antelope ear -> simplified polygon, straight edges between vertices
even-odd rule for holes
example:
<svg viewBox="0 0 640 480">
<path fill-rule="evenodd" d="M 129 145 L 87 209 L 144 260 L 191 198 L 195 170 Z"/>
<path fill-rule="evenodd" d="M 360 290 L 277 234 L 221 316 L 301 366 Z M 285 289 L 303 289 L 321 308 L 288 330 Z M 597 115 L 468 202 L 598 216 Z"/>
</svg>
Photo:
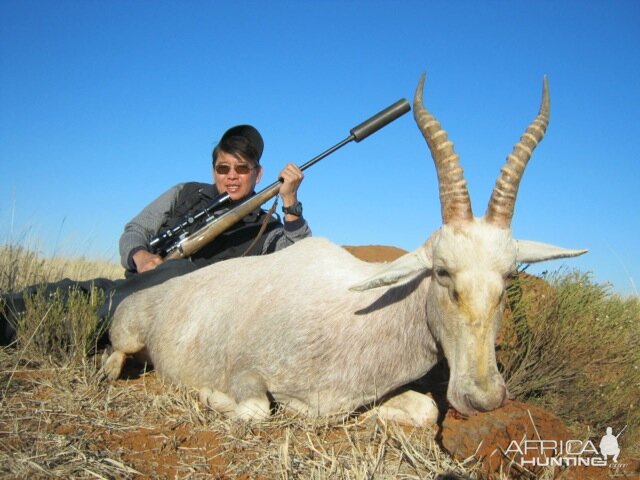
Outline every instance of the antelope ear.
<svg viewBox="0 0 640 480">
<path fill-rule="evenodd" d="M 520 263 L 533 263 L 548 260 L 572 257 L 579 256 L 589 251 L 587 249 L 573 250 L 543 243 L 526 240 L 515 240 L 516 246 L 516 261 Z"/>
<path fill-rule="evenodd" d="M 421 247 L 406 254 L 387 265 L 383 267 L 381 271 L 365 280 L 350 287 L 349 290 L 356 291 L 364 291 L 383 286 L 388 286 L 393 285 L 413 277 L 422 272 L 431 269 L 432 265 L 430 260 L 425 253 L 424 249 Z"/>
</svg>

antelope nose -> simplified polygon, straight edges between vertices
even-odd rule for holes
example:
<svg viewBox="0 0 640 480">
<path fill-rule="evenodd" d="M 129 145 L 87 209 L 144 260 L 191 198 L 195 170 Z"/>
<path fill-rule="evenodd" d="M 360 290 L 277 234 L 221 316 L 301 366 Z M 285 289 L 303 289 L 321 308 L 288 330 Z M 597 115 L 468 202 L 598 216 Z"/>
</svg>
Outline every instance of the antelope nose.
<svg viewBox="0 0 640 480">
<path fill-rule="evenodd" d="M 474 410 L 480 412 L 486 412 L 491 411 L 503 405 L 507 399 L 507 390 L 505 384 L 501 384 L 492 391 L 478 391 L 473 395 L 469 394 L 465 395 L 465 402 Z"/>
</svg>

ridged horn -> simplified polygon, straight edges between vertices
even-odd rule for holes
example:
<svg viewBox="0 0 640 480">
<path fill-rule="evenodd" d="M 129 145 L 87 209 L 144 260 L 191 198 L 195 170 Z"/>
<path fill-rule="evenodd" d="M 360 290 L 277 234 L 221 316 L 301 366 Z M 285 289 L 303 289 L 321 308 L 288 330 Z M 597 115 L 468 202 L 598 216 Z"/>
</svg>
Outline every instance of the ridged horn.
<svg viewBox="0 0 640 480">
<path fill-rule="evenodd" d="M 437 171 L 442 218 L 443 224 L 472 221 L 473 217 L 470 199 L 466 181 L 459 163 L 459 156 L 455 153 L 453 144 L 448 138 L 447 133 L 431 113 L 426 110 L 423 103 L 423 93 L 425 74 L 422 74 L 414 98 L 414 118 L 428 145 Z"/>
<path fill-rule="evenodd" d="M 550 110 L 550 101 L 547 77 L 545 75 L 543 83 L 542 101 L 538 115 L 529 126 L 511 153 L 507 157 L 507 161 L 503 167 L 494 187 L 488 206 L 486 214 L 487 222 L 503 228 L 509 228 L 513 217 L 516 199 L 521 179 L 527 164 L 534 150 L 544 136 L 549 122 Z"/>
</svg>

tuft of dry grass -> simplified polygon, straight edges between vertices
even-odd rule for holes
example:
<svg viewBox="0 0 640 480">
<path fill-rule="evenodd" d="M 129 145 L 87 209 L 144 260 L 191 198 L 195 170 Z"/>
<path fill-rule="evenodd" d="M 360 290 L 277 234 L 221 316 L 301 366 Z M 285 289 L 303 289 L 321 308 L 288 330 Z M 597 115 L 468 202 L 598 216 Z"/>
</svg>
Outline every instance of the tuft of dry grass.
<svg viewBox="0 0 640 480">
<path fill-rule="evenodd" d="M 75 289 L 65 294 L 57 290 L 52 296 L 46 296 L 41 292 L 25 298 L 27 310 L 18 320 L 16 339 L 22 350 L 31 358 L 47 358 L 50 363 L 58 365 L 74 364 L 96 351 L 98 341 L 106 331 L 108 325 L 98 317 L 97 312 L 104 300 L 104 293 L 94 288 L 87 294 Z"/>
<path fill-rule="evenodd" d="M 123 268 L 117 263 L 83 258 L 43 257 L 34 250 L 18 245 L 0 245 L 0 292 L 17 292 L 28 286 L 68 278 L 76 280 L 87 280 L 99 277 L 103 277 L 112 279 L 123 278 Z"/>
<path fill-rule="evenodd" d="M 41 291 L 34 295 L 25 297 L 26 311 L 19 319 L 16 327 L 17 339 L 25 356 L 32 358 L 48 357 L 58 365 L 78 360 L 94 350 L 98 340 L 107 326 L 100 321 L 96 313 L 104 298 L 104 293 L 93 288 L 89 295 L 76 290 L 68 292 L 57 292 L 48 297 Z M 122 277 L 123 271 L 121 267 L 112 263 L 101 261 L 89 261 L 83 258 L 43 258 L 34 251 L 13 245 L 2 245 L 0 249 L 0 294 L 7 294 L 21 291 L 27 287 L 68 278 L 79 281 L 101 277 L 113 279 Z M 0 298 L 0 309 L 5 307 Z"/>
</svg>

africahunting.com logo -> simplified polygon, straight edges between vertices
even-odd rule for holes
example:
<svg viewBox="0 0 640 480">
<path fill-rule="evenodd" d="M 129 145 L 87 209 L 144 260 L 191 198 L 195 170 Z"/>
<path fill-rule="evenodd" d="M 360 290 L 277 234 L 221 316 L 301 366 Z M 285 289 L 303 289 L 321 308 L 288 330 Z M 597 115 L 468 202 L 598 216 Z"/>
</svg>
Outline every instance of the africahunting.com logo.
<svg viewBox="0 0 640 480">
<path fill-rule="evenodd" d="M 626 426 L 615 436 L 611 427 L 606 427 L 606 434 L 599 440 L 597 447 L 592 440 L 532 440 L 512 441 L 504 453 L 510 458 L 515 458 L 517 463 L 526 468 L 555 466 L 560 467 L 572 467 L 576 466 L 593 467 L 607 467 L 616 468 L 623 465 L 618 463 L 618 458 L 620 454 L 619 438 L 626 428 Z"/>
</svg>

